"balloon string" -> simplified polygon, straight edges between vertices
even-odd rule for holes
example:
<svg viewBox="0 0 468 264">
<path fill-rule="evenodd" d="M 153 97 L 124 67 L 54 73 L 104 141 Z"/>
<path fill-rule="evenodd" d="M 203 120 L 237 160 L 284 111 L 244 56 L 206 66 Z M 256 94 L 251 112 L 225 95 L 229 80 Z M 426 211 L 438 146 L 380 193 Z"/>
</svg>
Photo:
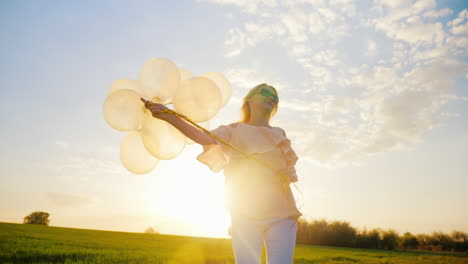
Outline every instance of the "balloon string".
<svg viewBox="0 0 468 264">
<path fill-rule="evenodd" d="M 228 143 L 214 134 L 208 130 L 199 125 L 193 121 L 188 117 L 173 110 L 167 108 L 165 109 L 160 111 L 159 113 L 167 113 L 172 114 L 179 117 L 183 119 L 204 132 L 214 139 L 236 151 L 245 157 L 256 161 L 266 167 L 276 172 L 276 168 L 273 167 L 267 163 L 262 160 L 256 158 L 243 152 L 243 151 L 232 145 Z M 293 184 L 296 189 L 301 195 L 301 197 L 304 197 L 302 193 L 295 183 L 293 183 Z M 286 182 L 284 185 L 284 191 L 286 195 L 288 190 L 288 185 Z M 280 174 L 279 175 L 286 179 L 289 179 L 288 175 Z M 171 104 L 173 102 L 169 102 L 164 104 L 165 105 Z M 159 98 L 155 98 L 156 100 L 160 102 Z M 302 206 L 302 202 L 301 205 L 299 208 L 303 207 Z"/>
<path fill-rule="evenodd" d="M 208 130 L 202 127 L 196 123 L 186 116 L 176 112 L 170 109 L 165 109 L 159 112 L 162 113 L 168 113 L 173 114 L 181 118 L 182 118 L 207 134 L 221 143 L 231 148 L 246 157 L 254 160 L 269 168 L 273 170 L 277 170 L 276 169 L 263 161 L 245 153 L 236 147 L 228 143 L 216 135 L 212 133 Z"/>
</svg>

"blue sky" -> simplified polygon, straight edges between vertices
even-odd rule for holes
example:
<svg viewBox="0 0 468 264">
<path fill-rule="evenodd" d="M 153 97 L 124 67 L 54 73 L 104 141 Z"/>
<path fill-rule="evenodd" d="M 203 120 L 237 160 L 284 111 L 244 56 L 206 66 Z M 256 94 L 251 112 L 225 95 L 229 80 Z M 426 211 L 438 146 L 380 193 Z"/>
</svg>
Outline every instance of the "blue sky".
<svg viewBox="0 0 468 264">
<path fill-rule="evenodd" d="M 272 123 L 285 129 L 300 157 L 298 165 L 301 210 L 309 218 L 348 221 L 356 227 L 392 228 L 400 232 L 468 231 L 468 214 L 463 209 L 468 199 L 466 189 L 468 185 L 466 158 L 468 148 L 467 35 L 467 9 L 465 1 L 401 0 L 352 1 L 348 0 L 320 1 L 214 1 L 61 1 L 9 1 L 0 3 L 1 56 L 4 62 L 0 65 L 2 84 L 0 107 L 1 135 L 4 140 L 0 154 L 0 221 L 21 222 L 23 217 L 34 210 L 46 210 L 51 213 L 52 225 L 140 232 L 152 225 L 164 233 L 223 236 L 229 222 L 222 205 L 222 174 L 214 174 L 194 159 L 201 150 L 200 146 L 189 146 L 174 160 L 160 162 L 154 171 L 146 175 L 133 175 L 125 170 L 119 161 L 119 146 L 126 133 L 113 130 L 103 121 L 102 108 L 109 85 L 117 79 L 136 78 L 143 63 L 152 57 L 164 57 L 197 75 L 210 71 L 221 72 L 231 81 L 233 92 L 231 100 L 211 121 L 211 127 L 239 120 L 240 99 L 252 86 L 264 82 L 272 84 L 279 90 L 280 100 L 279 110 Z"/>
</svg>

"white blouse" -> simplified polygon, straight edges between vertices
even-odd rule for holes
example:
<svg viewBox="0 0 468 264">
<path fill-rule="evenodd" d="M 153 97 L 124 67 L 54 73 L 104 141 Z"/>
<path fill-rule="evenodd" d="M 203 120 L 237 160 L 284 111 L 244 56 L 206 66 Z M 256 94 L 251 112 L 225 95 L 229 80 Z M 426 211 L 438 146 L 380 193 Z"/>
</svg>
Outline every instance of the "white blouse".
<svg viewBox="0 0 468 264">
<path fill-rule="evenodd" d="M 281 128 L 275 127 L 256 126 L 243 123 L 235 123 L 221 126 L 210 131 L 226 142 L 236 147 L 246 154 L 267 163 L 271 168 L 267 167 L 252 159 L 247 157 L 218 141 L 214 144 L 204 146 L 204 152 L 198 155 L 197 159 L 208 166 L 212 171 L 217 172 L 223 169 L 226 180 L 228 206 L 232 214 L 239 214 L 258 219 L 268 219 L 278 217 L 298 217 L 302 215 L 297 208 L 289 184 L 298 180 L 295 168 L 298 157 L 291 147 L 291 143 Z M 286 175 L 280 175 L 276 172 L 281 169 L 287 171 Z"/>
</svg>

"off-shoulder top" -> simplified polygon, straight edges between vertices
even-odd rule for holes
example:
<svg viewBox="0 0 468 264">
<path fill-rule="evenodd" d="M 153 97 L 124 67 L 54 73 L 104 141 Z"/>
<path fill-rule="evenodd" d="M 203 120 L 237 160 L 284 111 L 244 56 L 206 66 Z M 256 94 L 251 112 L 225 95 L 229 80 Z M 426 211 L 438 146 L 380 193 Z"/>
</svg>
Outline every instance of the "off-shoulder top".
<svg viewBox="0 0 468 264">
<path fill-rule="evenodd" d="M 212 171 L 217 172 L 224 169 L 226 184 L 227 204 L 231 214 L 238 214 L 256 219 L 265 219 L 285 217 L 298 218 L 301 214 L 297 208 L 289 184 L 298 180 L 295 167 L 298 158 L 291 146 L 291 142 L 281 128 L 277 127 L 256 126 L 243 123 L 233 123 L 229 125 L 222 125 L 210 131 L 226 142 L 236 147 L 249 156 L 247 157 L 218 141 L 214 144 L 204 146 L 204 152 L 198 155 L 197 159 L 208 166 Z M 267 163 L 272 169 L 265 166 L 248 157 L 254 157 Z M 279 168 L 288 171 L 286 177 L 278 175 Z"/>
</svg>

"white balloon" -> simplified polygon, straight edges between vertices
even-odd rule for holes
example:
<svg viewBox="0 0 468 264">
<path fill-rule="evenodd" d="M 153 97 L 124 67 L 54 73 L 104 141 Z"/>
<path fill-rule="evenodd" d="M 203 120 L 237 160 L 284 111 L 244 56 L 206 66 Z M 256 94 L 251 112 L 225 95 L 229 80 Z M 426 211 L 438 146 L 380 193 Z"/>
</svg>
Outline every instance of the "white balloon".
<svg viewBox="0 0 468 264">
<path fill-rule="evenodd" d="M 135 174 L 145 174 L 151 171 L 155 168 L 159 161 L 159 160 L 150 154 L 144 147 L 140 133 L 137 131 L 133 131 L 126 136 L 122 142 L 120 148 L 120 159 L 125 168 L 126 168 L 131 172 Z"/>
<path fill-rule="evenodd" d="M 221 106 L 224 106 L 229 100 L 232 94 L 232 89 L 230 84 L 228 80 L 221 73 L 215 72 L 208 72 L 201 75 L 203 77 L 205 77 L 211 80 L 216 83 L 220 90 L 222 98 Z"/>
<path fill-rule="evenodd" d="M 166 121 L 155 118 L 149 113 L 145 115 L 141 131 L 144 146 L 148 152 L 155 157 L 161 160 L 166 160 L 175 158 L 179 154 L 181 153 L 184 148 L 186 141 L 186 136 L 177 129 Z"/>
<path fill-rule="evenodd" d="M 193 74 L 189 71 L 184 69 L 180 69 L 179 67 L 180 77 L 180 81 L 183 82 L 185 80 L 193 77 Z"/>
<path fill-rule="evenodd" d="M 140 95 L 136 92 L 132 90 L 127 89 L 123 89 L 112 93 L 105 101 L 103 107 L 103 111 L 104 117 L 106 121 L 111 127 L 120 131 L 129 131 L 139 129 L 143 120 L 144 114 L 144 104 L 140 99 Z"/>
<path fill-rule="evenodd" d="M 144 92 L 148 99 L 153 100 L 157 97 L 163 102 L 167 102 L 172 99 L 175 95 L 179 86 L 180 82 L 180 73 L 176 65 L 171 61 L 167 59 L 163 58 L 153 58 L 145 62 L 139 74 L 139 80 L 142 86 Z"/>
<path fill-rule="evenodd" d="M 174 105 L 175 111 L 187 116 L 193 121 L 197 123 L 206 121 L 213 117 L 219 110 L 221 106 L 221 94 L 219 89 L 214 82 L 204 77 L 194 77 L 183 81 L 174 99 Z"/>
<path fill-rule="evenodd" d="M 121 80 L 114 81 L 110 86 L 107 94 L 108 96 L 115 92 L 119 90 L 127 89 L 132 90 L 138 93 L 140 96 L 145 97 L 141 86 L 139 82 L 135 80 L 129 79 L 119 79 Z"/>
</svg>

